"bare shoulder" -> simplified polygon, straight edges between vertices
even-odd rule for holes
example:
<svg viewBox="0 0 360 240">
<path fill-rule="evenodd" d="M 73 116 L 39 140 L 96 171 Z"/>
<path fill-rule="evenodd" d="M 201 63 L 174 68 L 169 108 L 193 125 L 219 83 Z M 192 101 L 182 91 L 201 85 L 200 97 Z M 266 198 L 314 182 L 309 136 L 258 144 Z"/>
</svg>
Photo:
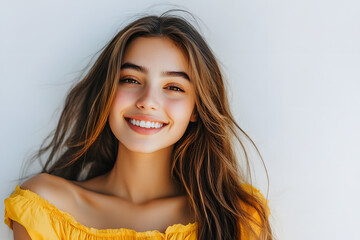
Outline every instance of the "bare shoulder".
<svg viewBox="0 0 360 240">
<path fill-rule="evenodd" d="M 71 192 L 69 186 L 68 181 L 59 177 L 44 173 L 41 173 L 31 178 L 22 184 L 20 188 L 25 190 L 29 190 L 34 193 L 47 200 L 58 208 L 61 209 L 67 209 L 71 198 Z M 24 226 L 19 223 L 14 221 L 12 225 L 14 234 L 14 239 L 17 240 L 19 239 L 24 240 L 29 240 L 31 239 L 27 231 Z"/>
<path fill-rule="evenodd" d="M 62 193 L 65 189 L 67 187 L 63 185 L 66 183 L 66 180 L 59 177 L 55 176 L 45 173 L 41 173 L 29 179 L 21 185 L 21 189 L 26 189 L 31 191 L 37 194 L 42 197 L 45 197 L 50 196 L 54 194 L 58 194 L 60 190 Z"/>
<path fill-rule="evenodd" d="M 60 177 L 55 176 L 45 173 L 41 173 L 31 178 L 22 184 L 19 188 L 29 190 L 32 192 L 47 200 L 52 204 L 53 204 L 58 208 L 62 210 L 66 210 L 70 204 L 71 205 L 71 201 L 73 201 L 75 197 L 74 192 L 72 189 L 72 184 L 67 180 Z"/>
</svg>

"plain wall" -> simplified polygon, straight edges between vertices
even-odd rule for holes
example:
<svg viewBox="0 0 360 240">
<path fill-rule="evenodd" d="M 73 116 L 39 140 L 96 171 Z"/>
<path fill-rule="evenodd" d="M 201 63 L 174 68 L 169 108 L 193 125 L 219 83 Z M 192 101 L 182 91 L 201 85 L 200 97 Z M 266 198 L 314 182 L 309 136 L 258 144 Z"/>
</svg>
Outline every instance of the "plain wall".
<svg viewBox="0 0 360 240">
<path fill-rule="evenodd" d="M 5 199 L 14 189 L 25 159 L 31 155 L 55 126 L 66 94 L 72 82 L 91 59 L 131 17 L 147 10 L 149 6 L 159 3 L 175 3 L 189 10 L 201 19 L 200 26 L 206 39 L 218 58 L 230 87 L 231 107 L 240 125 L 253 139 L 263 156 L 270 178 L 269 202 L 274 233 L 278 239 L 302 240 L 307 239 L 360 239 L 357 232 L 360 212 L 359 206 L 360 158 L 359 142 L 360 128 L 360 3 L 354 0 L 334 1 L 330 0 L 218 1 L 147 1 L 143 0 L 123 1 L 23 1 L 1 1 L 0 6 L 0 142 L 1 180 L 0 199 Z M 265 195 L 267 191 L 266 175 L 260 163 L 254 162 L 255 184 Z M 0 239 L 12 239 L 12 233 L 5 224 L 0 224 Z M 147 12 L 163 12 L 161 5 Z M 4 212 L 3 200 L 0 211 Z"/>
</svg>

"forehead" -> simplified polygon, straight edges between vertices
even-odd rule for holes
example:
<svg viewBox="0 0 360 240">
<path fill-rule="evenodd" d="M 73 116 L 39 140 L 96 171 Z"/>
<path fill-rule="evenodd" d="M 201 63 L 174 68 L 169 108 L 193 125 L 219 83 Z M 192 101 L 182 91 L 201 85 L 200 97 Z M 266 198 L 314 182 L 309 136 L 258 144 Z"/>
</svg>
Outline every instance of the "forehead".
<svg viewBox="0 0 360 240">
<path fill-rule="evenodd" d="M 126 49 L 123 59 L 123 63 L 129 62 L 146 67 L 150 70 L 173 71 L 188 71 L 188 62 L 185 55 L 181 49 L 170 39 L 165 37 L 138 37 L 131 42 Z"/>
</svg>

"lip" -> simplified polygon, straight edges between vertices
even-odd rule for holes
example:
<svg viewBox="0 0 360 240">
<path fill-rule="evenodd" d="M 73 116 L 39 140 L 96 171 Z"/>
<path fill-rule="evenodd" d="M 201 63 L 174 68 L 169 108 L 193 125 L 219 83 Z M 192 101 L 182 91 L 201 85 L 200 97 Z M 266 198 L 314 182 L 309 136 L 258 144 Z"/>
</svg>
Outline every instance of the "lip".
<svg viewBox="0 0 360 240">
<path fill-rule="evenodd" d="M 138 117 L 125 117 L 125 120 L 130 128 L 134 131 L 142 135 L 151 135 L 156 133 L 160 131 L 165 127 L 169 124 L 166 124 L 161 121 L 155 120 L 153 119 L 155 118 L 150 118 L 153 120 L 148 120 L 150 117 L 146 118 L 147 120 L 145 120 L 143 117 L 142 119 Z M 133 119 L 146 121 L 152 121 L 156 122 L 163 123 L 163 126 L 159 128 L 145 128 L 134 125 L 129 122 L 130 118 Z"/>
</svg>

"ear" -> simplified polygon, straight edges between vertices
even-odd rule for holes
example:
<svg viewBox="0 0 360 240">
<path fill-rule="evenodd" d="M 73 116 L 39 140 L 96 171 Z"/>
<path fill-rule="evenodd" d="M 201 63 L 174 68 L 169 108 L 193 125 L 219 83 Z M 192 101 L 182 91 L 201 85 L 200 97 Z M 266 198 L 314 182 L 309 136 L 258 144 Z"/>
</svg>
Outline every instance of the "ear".
<svg viewBox="0 0 360 240">
<path fill-rule="evenodd" d="M 193 112 L 190 119 L 190 122 L 196 122 L 198 117 L 198 115 L 196 109 L 194 108 Z"/>
</svg>

